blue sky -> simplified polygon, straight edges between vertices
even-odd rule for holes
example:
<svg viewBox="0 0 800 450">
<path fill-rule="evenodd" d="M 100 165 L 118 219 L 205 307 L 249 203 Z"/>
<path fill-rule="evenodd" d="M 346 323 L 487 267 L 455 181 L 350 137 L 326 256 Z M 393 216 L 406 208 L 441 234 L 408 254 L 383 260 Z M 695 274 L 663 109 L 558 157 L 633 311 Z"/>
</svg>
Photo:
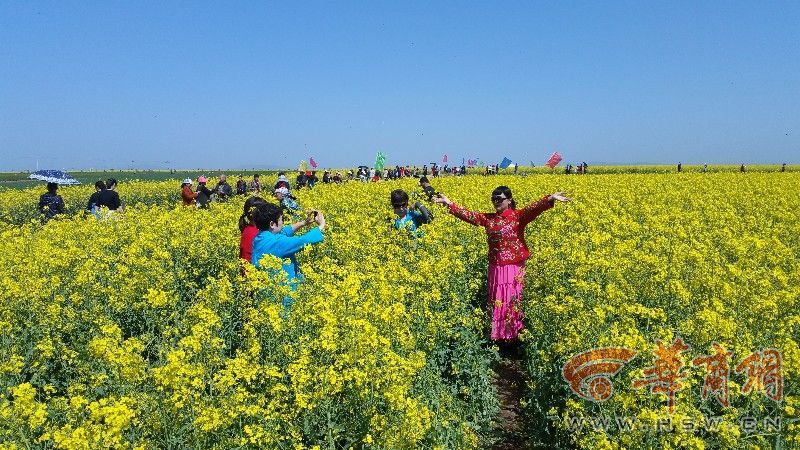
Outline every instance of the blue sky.
<svg viewBox="0 0 800 450">
<path fill-rule="evenodd" d="M 563 153 L 565 162 L 662 163 L 800 163 L 800 2 L 316 2 L 0 2 L 0 170 L 46 168 L 235 168 L 279 166 L 292 167 L 312 155 L 323 166 L 371 165 L 378 149 L 387 154 L 387 162 L 417 164 L 466 157 L 494 163 L 506 155 L 517 162 L 543 164 L 554 150 Z"/>
</svg>

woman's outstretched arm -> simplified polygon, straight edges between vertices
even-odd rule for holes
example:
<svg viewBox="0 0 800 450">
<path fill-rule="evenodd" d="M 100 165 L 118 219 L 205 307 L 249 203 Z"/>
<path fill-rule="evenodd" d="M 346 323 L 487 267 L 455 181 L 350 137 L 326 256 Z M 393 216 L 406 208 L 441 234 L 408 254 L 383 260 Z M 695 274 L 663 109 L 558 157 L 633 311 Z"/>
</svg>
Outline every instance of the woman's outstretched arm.
<svg viewBox="0 0 800 450">
<path fill-rule="evenodd" d="M 524 225 L 528 224 L 543 212 L 553 207 L 556 201 L 567 202 L 571 201 L 571 199 L 564 196 L 562 192 L 556 192 L 556 193 L 543 197 L 537 201 L 521 209 L 520 222 Z"/>
<path fill-rule="evenodd" d="M 433 198 L 433 202 L 447 205 L 450 212 L 452 214 L 456 217 L 470 224 L 478 226 L 485 226 L 486 222 L 486 218 L 485 214 L 471 211 L 464 208 L 460 207 L 443 195 L 441 194 Z"/>
</svg>

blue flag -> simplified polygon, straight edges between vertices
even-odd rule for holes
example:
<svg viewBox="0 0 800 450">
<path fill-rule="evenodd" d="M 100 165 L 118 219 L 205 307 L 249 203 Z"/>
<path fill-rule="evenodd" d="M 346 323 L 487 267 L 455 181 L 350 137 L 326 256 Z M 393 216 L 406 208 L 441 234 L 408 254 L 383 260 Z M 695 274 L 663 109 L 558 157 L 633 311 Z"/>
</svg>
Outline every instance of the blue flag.
<svg viewBox="0 0 800 450">
<path fill-rule="evenodd" d="M 506 157 L 504 157 L 502 161 L 499 165 L 499 168 L 504 169 L 506 169 L 512 162 L 512 160 L 511 160 Z"/>
</svg>

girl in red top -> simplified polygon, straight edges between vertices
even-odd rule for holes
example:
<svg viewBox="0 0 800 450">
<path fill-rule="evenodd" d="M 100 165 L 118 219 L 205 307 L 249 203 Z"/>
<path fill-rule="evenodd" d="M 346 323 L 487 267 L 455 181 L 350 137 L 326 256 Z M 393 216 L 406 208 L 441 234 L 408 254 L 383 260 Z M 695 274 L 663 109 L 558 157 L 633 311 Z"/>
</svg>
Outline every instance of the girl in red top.
<svg viewBox="0 0 800 450">
<path fill-rule="evenodd" d="M 529 256 L 529 250 L 524 239 L 525 226 L 543 212 L 553 207 L 556 200 L 566 202 L 571 200 L 559 192 L 544 197 L 521 209 L 517 209 L 510 189 L 505 186 L 499 186 L 493 191 L 491 199 L 495 209 L 495 213 L 482 213 L 470 211 L 457 205 L 441 194 L 434 198 L 434 202 L 447 205 L 450 213 L 468 223 L 484 227 L 487 234 L 489 266 L 487 292 L 492 313 L 492 322 L 491 339 L 495 341 L 516 341 L 519 332 L 523 327 L 522 319 L 523 315 L 518 303 L 522 296 L 524 277 L 525 261 Z"/>
<path fill-rule="evenodd" d="M 253 221 L 252 214 L 256 207 L 267 202 L 263 199 L 255 196 L 251 196 L 244 202 L 244 211 L 239 220 L 239 228 L 241 232 L 240 245 L 240 258 L 248 262 L 251 262 L 253 240 L 259 232 Z"/>
</svg>

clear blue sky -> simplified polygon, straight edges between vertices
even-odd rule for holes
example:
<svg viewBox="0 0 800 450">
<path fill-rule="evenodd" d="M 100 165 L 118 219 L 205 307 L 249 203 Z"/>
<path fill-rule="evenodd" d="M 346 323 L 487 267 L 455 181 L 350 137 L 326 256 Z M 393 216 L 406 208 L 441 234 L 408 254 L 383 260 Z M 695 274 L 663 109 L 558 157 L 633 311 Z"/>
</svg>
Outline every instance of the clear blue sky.
<svg viewBox="0 0 800 450">
<path fill-rule="evenodd" d="M 0 170 L 43 168 L 235 168 L 277 166 L 296 167 L 299 160 L 313 156 L 323 166 L 373 164 L 377 150 L 387 153 L 387 163 L 422 163 L 467 157 L 495 163 L 505 155 L 518 162 L 542 164 L 554 150 L 563 153 L 566 162 L 665 163 L 800 163 L 800 1 L 698 2 L 382 2 L 33 2 L 0 0 Z"/>
</svg>

